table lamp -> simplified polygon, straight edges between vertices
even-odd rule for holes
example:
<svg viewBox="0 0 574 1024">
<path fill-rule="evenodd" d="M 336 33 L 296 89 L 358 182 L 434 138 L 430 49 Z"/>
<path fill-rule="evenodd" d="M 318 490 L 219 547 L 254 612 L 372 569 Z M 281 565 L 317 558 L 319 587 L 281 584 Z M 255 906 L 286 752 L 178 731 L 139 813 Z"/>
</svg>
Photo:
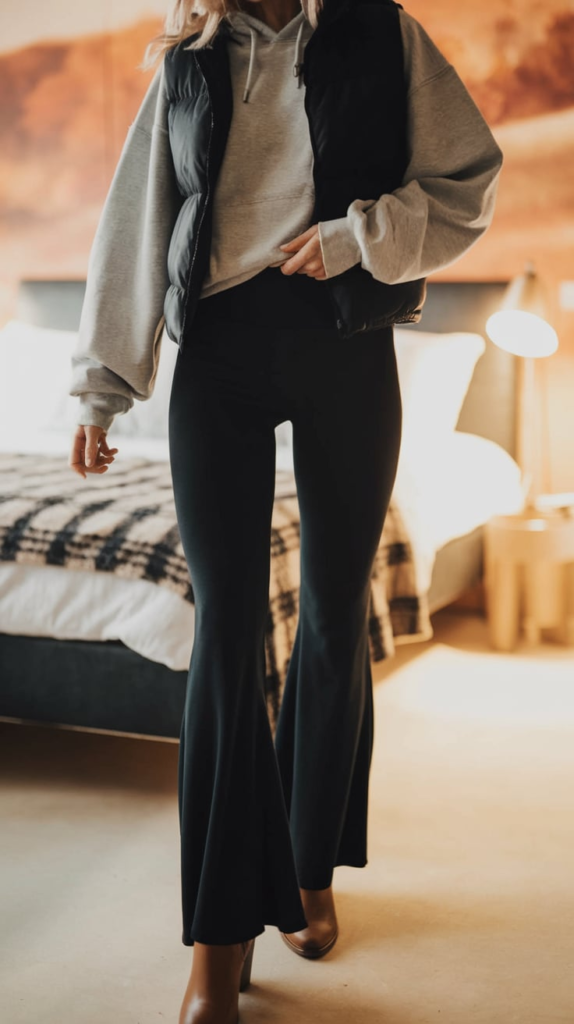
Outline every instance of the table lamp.
<svg viewBox="0 0 574 1024">
<path fill-rule="evenodd" d="M 535 381 L 535 359 L 552 355 L 558 349 L 558 336 L 549 321 L 549 303 L 546 292 L 532 262 L 528 261 L 523 273 L 512 280 L 504 294 L 500 309 L 490 316 L 486 324 L 486 331 L 492 342 L 500 348 L 515 355 L 522 357 L 520 386 L 518 390 L 518 462 L 521 466 L 525 511 L 536 509 L 536 495 L 534 489 L 535 437 L 537 404 Z"/>
</svg>

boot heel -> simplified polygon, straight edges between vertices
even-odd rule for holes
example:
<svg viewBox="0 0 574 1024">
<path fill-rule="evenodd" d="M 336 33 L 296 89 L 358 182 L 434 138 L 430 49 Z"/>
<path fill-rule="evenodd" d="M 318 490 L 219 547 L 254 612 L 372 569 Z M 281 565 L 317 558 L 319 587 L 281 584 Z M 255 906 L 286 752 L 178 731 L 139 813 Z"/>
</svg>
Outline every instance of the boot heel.
<svg viewBox="0 0 574 1024">
<path fill-rule="evenodd" d="M 240 979 L 239 991 L 242 992 L 249 986 L 251 978 L 251 973 L 255 940 L 255 938 L 249 941 L 249 947 L 243 963 Z"/>
</svg>

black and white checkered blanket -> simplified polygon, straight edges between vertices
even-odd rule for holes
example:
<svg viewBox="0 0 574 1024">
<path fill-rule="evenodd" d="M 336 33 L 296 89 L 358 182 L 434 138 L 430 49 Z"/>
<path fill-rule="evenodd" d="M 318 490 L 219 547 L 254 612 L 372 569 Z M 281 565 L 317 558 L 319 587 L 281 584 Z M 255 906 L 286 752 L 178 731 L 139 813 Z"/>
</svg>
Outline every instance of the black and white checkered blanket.
<svg viewBox="0 0 574 1024">
<path fill-rule="evenodd" d="M 193 604 L 193 589 L 178 530 L 169 463 L 137 457 L 125 458 L 103 477 L 92 475 L 83 480 L 72 472 L 64 455 L 0 454 L 0 560 L 38 566 L 51 565 L 84 572 L 109 572 L 125 578 L 144 580 L 169 588 Z M 277 713 L 297 625 L 300 572 L 300 518 L 294 476 L 290 471 L 277 470 L 271 537 L 271 569 L 269 609 L 266 636 L 266 685 L 271 714 Z M 430 636 L 430 622 L 426 594 L 417 593 L 412 550 L 399 512 L 391 501 L 373 570 L 368 638 L 373 662 L 394 655 L 394 638 Z"/>
</svg>

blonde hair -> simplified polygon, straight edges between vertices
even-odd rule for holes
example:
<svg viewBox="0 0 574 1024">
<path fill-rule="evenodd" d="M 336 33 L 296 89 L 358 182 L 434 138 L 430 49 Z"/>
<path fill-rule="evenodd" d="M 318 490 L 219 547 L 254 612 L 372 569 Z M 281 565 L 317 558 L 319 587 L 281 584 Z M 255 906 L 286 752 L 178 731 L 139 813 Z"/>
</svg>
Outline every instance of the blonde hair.
<svg viewBox="0 0 574 1024">
<path fill-rule="evenodd" d="M 164 22 L 163 31 L 147 45 L 140 68 L 146 70 L 153 68 L 166 52 L 192 34 L 199 32 L 199 37 L 185 48 L 192 50 L 209 46 L 223 19 L 229 12 L 242 10 L 241 0 L 202 0 L 200 9 L 200 0 L 174 0 Z M 317 27 L 319 14 L 323 6 L 323 0 L 303 0 L 305 13 L 313 28 Z"/>
</svg>

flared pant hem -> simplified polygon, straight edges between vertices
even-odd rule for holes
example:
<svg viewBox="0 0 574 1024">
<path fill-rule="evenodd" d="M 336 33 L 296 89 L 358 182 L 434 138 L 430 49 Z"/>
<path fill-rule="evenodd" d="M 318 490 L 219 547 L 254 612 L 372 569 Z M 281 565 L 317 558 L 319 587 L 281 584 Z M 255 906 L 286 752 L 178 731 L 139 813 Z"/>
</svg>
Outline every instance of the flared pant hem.
<svg viewBox="0 0 574 1024">
<path fill-rule="evenodd" d="M 303 930 L 308 926 L 308 921 L 303 917 L 287 923 L 274 920 L 267 921 L 263 924 L 254 925 L 243 930 L 239 933 L 232 933 L 224 939 L 219 936 L 205 933 L 187 936 L 182 932 L 182 943 L 186 946 L 193 946 L 196 941 L 205 944 L 221 945 L 243 942 L 247 941 L 264 933 L 267 926 L 276 927 L 281 931 L 288 934 Z M 332 884 L 333 872 L 329 878 L 315 876 L 311 878 L 305 878 L 300 881 L 300 888 L 314 890 L 320 890 L 328 888 Z M 337 861 L 335 866 L 346 866 L 360 869 L 366 867 L 368 863 L 367 859 L 361 860 L 348 858 L 343 861 Z"/>
<path fill-rule="evenodd" d="M 244 942 L 263 934 L 267 926 L 276 927 L 281 931 L 291 933 L 305 929 L 309 925 L 305 917 L 280 922 L 276 920 L 269 920 L 262 924 L 248 926 L 240 932 L 230 933 L 223 938 L 218 935 L 203 932 L 187 936 L 182 932 L 182 943 L 187 946 L 193 946 L 196 941 L 204 944 L 223 945 Z"/>
<path fill-rule="evenodd" d="M 322 875 L 301 875 L 299 883 L 301 888 L 313 890 L 320 890 L 328 888 L 332 884 L 333 878 L 333 870 L 330 873 Z M 356 868 L 365 868 L 369 862 L 365 859 L 361 859 L 345 858 L 345 859 L 336 861 L 334 867 L 340 866 L 344 866 Z"/>
</svg>

